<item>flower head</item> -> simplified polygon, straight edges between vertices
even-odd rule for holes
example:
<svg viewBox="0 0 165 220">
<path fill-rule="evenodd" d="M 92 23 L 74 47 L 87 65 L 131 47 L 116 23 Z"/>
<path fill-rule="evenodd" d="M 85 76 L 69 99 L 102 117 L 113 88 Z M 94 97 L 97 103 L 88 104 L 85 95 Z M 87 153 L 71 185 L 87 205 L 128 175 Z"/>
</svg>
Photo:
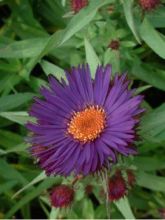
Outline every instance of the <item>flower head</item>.
<svg viewBox="0 0 165 220">
<path fill-rule="evenodd" d="M 109 45 L 108 47 L 112 49 L 113 50 L 118 50 L 120 46 L 120 42 L 117 40 L 112 40 Z"/>
<path fill-rule="evenodd" d="M 93 186 L 90 184 L 88 184 L 85 188 L 85 192 L 88 196 L 89 195 L 91 194 L 93 190 Z"/>
<path fill-rule="evenodd" d="M 112 14 L 114 11 L 114 5 L 110 5 L 110 7 L 109 5 L 107 9 L 110 14 Z"/>
<path fill-rule="evenodd" d="M 149 11 L 156 8 L 160 3 L 160 0 L 139 0 L 139 3 L 142 9 L 146 11 Z"/>
<path fill-rule="evenodd" d="M 80 11 L 80 10 L 88 5 L 88 0 L 71 0 L 71 4 L 72 10 L 76 13 Z"/>
<path fill-rule="evenodd" d="M 127 194 L 127 189 L 125 181 L 121 173 L 121 171 L 117 171 L 109 180 L 109 200 L 113 201 L 118 200 L 123 197 Z"/>
<path fill-rule="evenodd" d="M 143 98 L 142 95 L 134 96 L 134 90 L 128 90 L 129 83 L 125 74 L 119 75 L 115 75 L 114 79 L 111 79 L 111 66 L 107 65 L 105 68 L 101 66 L 97 68 L 95 80 L 91 80 L 89 65 L 84 65 L 81 67 L 73 68 L 70 73 L 66 73 L 68 83 L 63 80 L 60 83 L 54 76 L 49 77 L 50 88 L 41 87 L 41 93 L 44 99 L 35 98 L 35 103 L 33 104 L 29 114 L 37 119 L 37 123 L 28 123 L 27 127 L 33 134 L 29 139 L 32 145 L 31 150 L 32 155 L 37 158 L 42 168 L 46 171 L 47 175 L 56 174 L 67 176 L 71 173 L 86 175 L 100 170 L 112 163 L 116 162 L 117 153 L 124 155 L 135 154 L 136 150 L 133 146 L 134 140 L 136 133 L 136 128 L 139 121 L 138 115 L 145 110 L 139 108 Z M 42 146 L 39 151 L 34 149 L 38 146 Z"/>
<path fill-rule="evenodd" d="M 51 202 L 52 206 L 56 207 L 56 208 L 60 207 L 58 208 L 68 207 L 72 202 L 74 198 L 74 190 L 66 185 L 58 185 L 60 186 L 56 186 L 52 191 L 50 198 L 51 198 Z"/>
<path fill-rule="evenodd" d="M 163 219 L 165 219 L 165 208 L 160 208 L 159 211 L 160 217 Z"/>
<path fill-rule="evenodd" d="M 127 178 L 128 184 L 131 188 L 132 187 L 135 185 L 136 179 L 134 174 L 132 170 L 128 169 L 130 170 L 125 171 L 127 172 Z"/>
</svg>

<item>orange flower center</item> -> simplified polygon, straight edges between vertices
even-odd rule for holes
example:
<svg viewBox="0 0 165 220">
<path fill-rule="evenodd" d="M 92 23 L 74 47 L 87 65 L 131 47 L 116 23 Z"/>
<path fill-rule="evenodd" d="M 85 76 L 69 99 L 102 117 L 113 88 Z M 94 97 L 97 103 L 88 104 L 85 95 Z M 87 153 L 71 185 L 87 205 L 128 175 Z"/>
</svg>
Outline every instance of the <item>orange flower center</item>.
<svg viewBox="0 0 165 220">
<path fill-rule="evenodd" d="M 91 106 L 82 111 L 74 113 L 73 118 L 72 116 L 71 120 L 68 125 L 68 133 L 72 135 L 74 139 L 85 142 L 94 140 L 95 139 L 98 137 L 105 127 L 106 115 L 104 109 L 103 109 L 98 106 Z"/>
</svg>

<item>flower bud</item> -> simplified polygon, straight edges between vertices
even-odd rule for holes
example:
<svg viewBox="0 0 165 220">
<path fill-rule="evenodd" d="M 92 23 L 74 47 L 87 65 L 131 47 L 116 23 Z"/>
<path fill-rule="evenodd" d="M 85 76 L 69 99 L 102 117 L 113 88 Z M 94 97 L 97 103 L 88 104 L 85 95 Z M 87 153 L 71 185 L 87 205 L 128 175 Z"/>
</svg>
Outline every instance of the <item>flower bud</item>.
<svg viewBox="0 0 165 220">
<path fill-rule="evenodd" d="M 162 219 L 165 219 L 165 208 L 160 208 L 159 210 L 160 216 Z"/>
<path fill-rule="evenodd" d="M 88 5 L 88 0 L 71 0 L 71 6 L 72 10 L 76 13 L 80 11 L 80 10 Z"/>
<path fill-rule="evenodd" d="M 118 200 L 123 197 L 127 194 L 127 189 L 125 181 L 121 173 L 121 171 L 117 171 L 109 180 L 109 200 L 113 201 Z"/>
<path fill-rule="evenodd" d="M 61 185 L 57 186 L 53 189 L 50 198 L 51 196 L 51 202 L 52 206 L 57 207 L 55 208 L 60 208 L 67 207 L 71 204 L 74 198 L 74 190 L 68 186 L 66 185 Z"/>
<path fill-rule="evenodd" d="M 142 9 L 146 11 L 149 11 L 156 8 L 160 3 L 160 0 L 139 0 L 139 3 Z"/>
<path fill-rule="evenodd" d="M 136 179 L 134 174 L 132 170 L 127 170 L 126 173 L 127 171 L 127 176 L 128 186 L 132 187 L 131 188 L 135 185 Z"/>
<path fill-rule="evenodd" d="M 109 45 L 110 46 L 107 46 L 113 50 L 118 50 L 120 45 L 120 42 L 117 40 L 112 40 Z"/>
<path fill-rule="evenodd" d="M 89 186 L 88 184 L 85 188 L 85 192 L 88 196 L 89 195 L 91 194 L 93 190 L 93 186 L 89 184 Z"/>
</svg>

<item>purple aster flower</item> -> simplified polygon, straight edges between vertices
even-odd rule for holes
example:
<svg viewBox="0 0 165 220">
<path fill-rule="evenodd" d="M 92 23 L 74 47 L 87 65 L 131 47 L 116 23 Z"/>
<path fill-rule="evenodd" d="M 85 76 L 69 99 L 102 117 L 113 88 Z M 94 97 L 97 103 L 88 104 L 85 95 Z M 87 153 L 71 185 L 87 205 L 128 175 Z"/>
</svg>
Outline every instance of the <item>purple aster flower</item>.
<svg viewBox="0 0 165 220">
<path fill-rule="evenodd" d="M 120 76 L 116 74 L 113 80 L 111 78 L 111 65 L 105 67 L 99 66 L 96 71 L 96 76 L 94 80 L 91 79 L 89 65 L 83 65 L 82 67 L 72 68 L 71 73 L 66 72 L 67 82 L 63 80 L 60 82 L 53 76 L 49 77 L 50 88 L 41 87 L 41 93 L 45 99 L 35 98 L 35 103 L 33 104 L 29 114 L 37 119 L 36 124 L 28 122 L 27 127 L 33 134 L 29 139 L 32 144 L 31 151 L 32 155 L 36 157 L 41 167 L 46 171 L 47 175 L 56 174 L 67 176 L 71 173 L 86 175 L 100 170 L 112 163 L 116 162 L 117 154 L 127 155 L 136 153 L 136 149 L 132 146 L 135 138 L 137 125 L 139 121 L 138 117 L 144 110 L 139 107 L 143 99 L 142 95 L 134 96 L 134 90 L 128 90 L 129 82 L 126 77 L 126 73 Z"/>
</svg>

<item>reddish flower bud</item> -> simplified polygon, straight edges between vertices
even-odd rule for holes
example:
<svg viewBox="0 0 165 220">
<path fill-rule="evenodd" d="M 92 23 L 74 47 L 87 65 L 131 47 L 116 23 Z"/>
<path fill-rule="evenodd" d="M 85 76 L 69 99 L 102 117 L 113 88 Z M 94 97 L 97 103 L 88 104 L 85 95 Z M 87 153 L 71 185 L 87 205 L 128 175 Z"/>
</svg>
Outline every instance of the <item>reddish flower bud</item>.
<svg viewBox="0 0 165 220">
<path fill-rule="evenodd" d="M 88 0 L 71 0 L 71 6 L 72 10 L 76 13 L 80 11 L 80 10 L 88 5 Z"/>
<path fill-rule="evenodd" d="M 107 46 L 113 50 L 118 50 L 120 45 L 120 42 L 117 40 L 112 40 L 109 45 L 110 46 Z"/>
<path fill-rule="evenodd" d="M 135 185 L 136 179 L 134 174 L 132 170 L 128 170 L 126 171 L 127 173 L 127 178 L 128 184 L 131 188 L 132 187 Z"/>
<path fill-rule="evenodd" d="M 52 191 L 51 196 L 51 202 L 52 206 L 56 207 L 57 208 L 68 207 L 72 202 L 74 198 L 74 190 L 68 186 L 66 185 L 58 185 L 60 186 L 56 186 Z"/>
<path fill-rule="evenodd" d="M 85 188 L 85 192 L 87 195 L 91 194 L 93 190 L 93 186 L 89 184 L 89 186 L 88 184 Z"/>
<path fill-rule="evenodd" d="M 159 211 L 160 215 L 162 219 L 165 219 L 165 208 L 160 208 Z"/>
<path fill-rule="evenodd" d="M 139 3 L 142 9 L 146 11 L 149 11 L 156 8 L 160 3 L 160 0 L 139 0 Z"/>
<path fill-rule="evenodd" d="M 110 14 L 112 14 L 114 11 L 114 5 L 110 5 L 107 9 Z"/>
<path fill-rule="evenodd" d="M 123 197 L 127 194 L 127 190 L 125 181 L 120 171 L 117 171 L 114 176 L 112 176 L 109 180 L 109 200 L 113 201 L 118 200 Z"/>
</svg>

